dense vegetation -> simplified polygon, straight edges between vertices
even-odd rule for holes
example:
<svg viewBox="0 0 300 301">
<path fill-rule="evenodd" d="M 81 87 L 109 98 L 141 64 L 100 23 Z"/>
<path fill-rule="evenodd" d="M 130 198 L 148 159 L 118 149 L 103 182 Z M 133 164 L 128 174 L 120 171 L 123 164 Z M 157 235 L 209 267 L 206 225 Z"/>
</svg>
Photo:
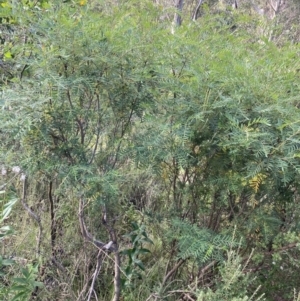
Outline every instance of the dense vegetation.
<svg viewBox="0 0 300 301">
<path fill-rule="evenodd" d="M 293 18 L 260 15 L 246 5 L 241 9 L 212 1 L 205 2 L 189 22 L 190 11 L 178 10 L 158 1 L 26 1 L 1 1 L 0 25 L 1 55 L 0 61 L 1 87 L 0 165 L 1 209 L 0 298 L 5 301 L 44 300 L 101 300 L 105 301 L 212 300 L 299 300 L 300 274 L 300 194 L 300 105 L 299 94 L 300 66 L 297 28 L 285 31 Z"/>
</svg>

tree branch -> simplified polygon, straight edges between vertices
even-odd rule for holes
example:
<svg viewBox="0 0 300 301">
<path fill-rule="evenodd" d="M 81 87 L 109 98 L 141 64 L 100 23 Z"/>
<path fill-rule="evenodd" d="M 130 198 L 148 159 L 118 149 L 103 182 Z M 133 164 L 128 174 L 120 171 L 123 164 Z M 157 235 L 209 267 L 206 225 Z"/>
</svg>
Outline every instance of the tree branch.
<svg viewBox="0 0 300 301">
<path fill-rule="evenodd" d="M 110 226 L 107 222 L 107 215 L 106 206 L 104 205 L 103 209 L 103 213 L 102 222 L 103 224 L 106 228 L 109 234 L 111 240 L 111 244 L 116 252 L 114 252 L 114 292 L 113 301 L 118 301 L 120 298 L 121 288 L 120 267 L 121 262 L 120 261 L 120 255 L 118 251 L 117 253 L 118 248 L 117 239 L 116 233 L 113 227 Z"/>
<path fill-rule="evenodd" d="M 199 1 L 195 10 L 193 14 L 192 19 L 194 21 L 196 21 L 200 8 L 200 7 L 203 2 L 203 0 L 199 0 Z"/>
<path fill-rule="evenodd" d="M 105 251 L 106 250 L 111 251 L 115 251 L 115 247 L 113 245 L 111 241 L 110 242 L 106 244 L 103 242 L 99 240 L 94 239 L 93 237 L 88 231 L 85 224 L 84 219 L 83 211 L 84 211 L 83 201 L 84 200 L 80 199 L 79 206 L 79 214 L 78 212 L 80 225 L 81 232 L 84 238 L 88 241 L 95 245 L 98 249 Z"/>
<path fill-rule="evenodd" d="M 273 10 L 276 16 L 277 12 L 278 13 L 280 5 L 281 5 L 281 0 L 276 1 L 276 5 L 274 7 L 272 0 L 269 1 L 271 7 Z"/>
<path fill-rule="evenodd" d="M 116 235 L 114 229 L 107 224 L 106 217 L 106 210 L 104 206 L 105 213 L 104 211 L 104 219 L 103 217 L 102 222 L 108 230 L 111 240 L 111 241 L 106 244 L 99 240 L 94 239 L 87 229 L 84 220 L 83 212 L 84 210 L 83 201 L 84 200 L 80 199 L 79 206 L 79 217 L 81 232 L 84 238 L 88 241 L 95 245 L 100 251 L 110 251 L 114 252 L 114 292 L 113 301 L 119 301 L 120 297 L 121 290 L 120 267 L 120 255 L 117 251 L 118 247 L 117 244 Z M 101 266 L 101 265 L 97 263 L 99 271 Z M 93 290 L 91 286 L 90 294 Z M 97 272 L 97 267 L 95 272 Z"/>
<path fill-rule="evenodd" d="M 88 301 L 90 301 L 92 294 L 94 291 L 94 287 L 97 276 L 98 277 L 102 264 L 102 253 L 100 249 L 99 252 L 97 256 L 97 263 L 95 271 L 93 275 L 92 283 L 90 288 L 89 293 L 87 300 Z"/>
<path fill-rule="evenodd" d="M 185 261 L 184 259 L 180 259 L 177 263 L 165 276 L 162 282 L 162 287 L 168 280 L 178 269 Z"/>
</svg>

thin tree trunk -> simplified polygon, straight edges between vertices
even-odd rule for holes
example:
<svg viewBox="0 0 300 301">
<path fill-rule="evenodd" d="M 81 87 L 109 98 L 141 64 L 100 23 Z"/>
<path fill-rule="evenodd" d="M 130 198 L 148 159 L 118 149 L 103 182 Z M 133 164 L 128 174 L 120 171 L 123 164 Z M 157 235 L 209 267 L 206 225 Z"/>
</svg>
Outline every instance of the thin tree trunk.
<svg viewBox="0 0 300 301">
<path fill-rule="evenodd" d="M 175 14 L 174 13 L 174 18 L 172 26 L 172 30 L 171 31 L 173 35 L 175 31 L 175 28 L 180 26 L 182 22 L 181 14 L 182 12 L 184 1 L 185 0 L 177 0 L 177 2 L 175 6 L 177 10 Z"/>
<path fill-rule="evenodd" d="M 199 1 L 195 10 L 193 14 L 192 19 L 194 21 L 196 21 L 200 8 L 200 7 L 203 2 L 203 0 L 199 0 Z"/>
<path fill-rule="evenodd" d="M 121 287 L 120 270 L 120 255 L 118 251 L 117 250 L 114 254 L 115 265 L 114 270 L 114 296 L 112 301 L 119 301 L 121 292 Z"/>
</svg>

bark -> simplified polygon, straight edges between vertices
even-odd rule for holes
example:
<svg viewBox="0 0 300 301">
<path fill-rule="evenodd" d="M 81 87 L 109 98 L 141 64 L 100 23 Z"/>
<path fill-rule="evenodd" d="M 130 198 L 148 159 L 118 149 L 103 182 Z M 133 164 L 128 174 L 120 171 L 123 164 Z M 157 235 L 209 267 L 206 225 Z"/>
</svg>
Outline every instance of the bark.
<svg viewBox="0 0 300 301">
<path fill-rule="evenodd" d="M 182 22 L 181 14 L 182 12 L 184 1 L 185 0 L 177 0 L 177 2 L 175 6 L 177 10 L 174 16 L 173 24 L 172 29 L 172 34 L 174 34 L 175 30 L 175 28 L 180 26 Z"/>
<path fill-rule="evenodd" d="M 194 22 L 196 20 L 200 9 L 200 7 L 203 2 L 203 0 L 199 0 L 199 1 L 195 10 L 193 14 L 192 19 Z"/>
</svg>

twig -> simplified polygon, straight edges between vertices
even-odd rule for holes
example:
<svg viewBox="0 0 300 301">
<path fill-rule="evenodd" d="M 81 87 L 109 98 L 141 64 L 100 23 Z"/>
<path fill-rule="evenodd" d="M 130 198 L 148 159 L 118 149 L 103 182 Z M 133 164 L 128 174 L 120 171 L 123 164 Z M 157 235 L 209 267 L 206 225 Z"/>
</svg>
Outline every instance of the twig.
<svg viewBox="0 0 300 301">
<path fill-rule="evenodd" d="M 281 0 L 276 1 L 276 5 L 275 8 L 272 2 L 272 0 L 269 1 L 271 7 L 273 10 L 275 14 L 276 15 L 278 11 L 281 4 Z"/>
<path fill-rule="evenodd" d="M 103 209 L 103 213 L 102 222 L 105 227 L 106 227 L 110 237 L 111 241 L 112 243 L 113 241 L 114 247 L 116 252 L 114 252 L 114 294 L 113 301 L 117 301 L 120 299 L 121 287 L 120 268 L 120 255 L 118 251 L 117 253 L 118 248 L 117 239 L 115 231 L 107 222 L 107 217 L 106 206 L 104 206 Z"/>
<path fill-rule="evenodd" d="M 150 301 L 152 297 L 156 298 L 153 300 L 156 301 L 159 297 L 161 299 L 157 293 L 154 293 L 150 294 L 150 295 L 146 300 L 146 301 Z"/>
<path fill-rule="evenodd" d="M 207 271 L 217 263 L 217 262 L 218 261 L 214 260 L 200 270 L 199 277 L 197 278 L 203 277 L 204 273 Z"/>
<path fill-rule="evenodd" d="M 84 200 L 80 199 L 79 206 L 79 219 L 81 231 L 82 234 L 85 239 L 93 244 L 99 249 L 104 250 L 115 251 L 115 247 L 113 246 L 112 242 L 110 242 L 106 244 L 99 240 L 94 239 L 87 229 L 84 221 L 83 210 L 83 201 Z"/>
<path fill-rule="evenodd" d="M 187 297 L 189 300 L 194 301 L 196 300 L 194 299 L 187 293 L 183 293 L 185 297 Z"/>
<path fill-rule="evenodd" d="M 184 259 L 180 259 L 177 263 L 165 276 L 162 282 L 162 286 L 167 282 L 165 281 L 169 281 L 168 280 L 178 269 L 185 261 Z"/>
<path fill-rule="evenodd" d="M 93 291 L 95 294 L 94 290 L 94 287 L 96 279 L 98 276 L 101 269 L 102 263 L 102 255 L 101 257 L 102 253 L 100 249 L 97 256 L 97 263 L 95 271 L 93 275 L 93 277 L 91 285 L 89 292 L 89 294 L 87 298 L 87 301 L 90 301 Z"/>
<path fill-rule="evenodd" d="M 106 220 L 106 208 L 104 207 L 105 212 L 104 213 L 104 218 L 102 220 L 102 222 L 107 229 L 109 233 L 111 240 L 110 242 L 106 244 L 99 240 L 94 239 L 87 229 L 84 221 L 83 210 L 83 201 L 84 200 L 80 199 L 79 206 L 79 216 L 80 226 L 82 234 L 85 239 L 93 244 L 98 248 L 100 252 L 113 251 L 115 259 L 114 260 L 114 294 L 113 301 L 119 301 L 120 297 L 121 290 L 120 267 L 120 255 L 118 251 L 117 253 L 118 248 L 117 244 L 116 235 L 114 229 L 107 224 Z M 91 288 L 89 296 L 91 296 L 92 289 Z M 95 279 L 96 275 L 95 273 L 93 279 Z M 97 267 L 96 270 L 97 272 Z"/>
<path fill-rule="evenodd" d="M 167 292 L 170 294 L 168 295 L 179 293 L 184 295 L 184 297 L 185 297 L 192 301 L 195 301 L 195 299 L 194 299 L 189 295 L 193 292 L 185 290 L 184 290 L 175 290 Z"/>
<path fill-rule="evenodd" d="M 64 273 L 67 273 L 67 271 L 63 265 L 53 256 L 51 258 L 52 263 L 61 271 Z"/>
</svg>

